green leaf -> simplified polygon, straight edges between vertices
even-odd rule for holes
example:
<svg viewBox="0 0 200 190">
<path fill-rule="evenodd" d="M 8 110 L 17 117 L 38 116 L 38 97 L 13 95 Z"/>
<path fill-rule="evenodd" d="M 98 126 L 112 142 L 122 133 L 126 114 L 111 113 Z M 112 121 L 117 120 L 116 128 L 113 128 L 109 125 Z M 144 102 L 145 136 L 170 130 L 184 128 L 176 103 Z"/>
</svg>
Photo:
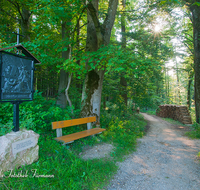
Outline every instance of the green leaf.
<svg viewBox="0 0 200 190">
<path fill-rule="evenodd" d="M 200 2 L 196 2 L 191 5 L 195 5 L 200 6 Z"/>
</svg>

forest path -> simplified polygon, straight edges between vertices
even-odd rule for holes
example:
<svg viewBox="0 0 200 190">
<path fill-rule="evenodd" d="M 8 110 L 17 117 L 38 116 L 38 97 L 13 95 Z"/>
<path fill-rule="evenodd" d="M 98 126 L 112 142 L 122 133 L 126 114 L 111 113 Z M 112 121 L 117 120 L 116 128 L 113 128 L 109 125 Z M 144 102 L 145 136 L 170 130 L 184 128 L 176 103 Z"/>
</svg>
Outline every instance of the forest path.
<svg viewBox="0 0 200 190">
<path fill-rule="evenodd" d="M 144 117 L 148 121 L 150 128 L 146 136 L 138 140 L 138 144 L 137 151 L 128 156 L 124 162 L 118 163 L 119 169 L 117 173 L 111 181 L 109 185 L 106 189 L 111 190 L 136 190 L 134 189 L 143 190 L 200 190 L 200 163 L 198 159 L 197 155 L 200 150 L 200 140 L 191 140 L 184 136 L 185 129 L 180 126 L 176 126 L 169 123 L 156 116 L 151 116 L 147 114 L 143 113 Z"/>
</svg>

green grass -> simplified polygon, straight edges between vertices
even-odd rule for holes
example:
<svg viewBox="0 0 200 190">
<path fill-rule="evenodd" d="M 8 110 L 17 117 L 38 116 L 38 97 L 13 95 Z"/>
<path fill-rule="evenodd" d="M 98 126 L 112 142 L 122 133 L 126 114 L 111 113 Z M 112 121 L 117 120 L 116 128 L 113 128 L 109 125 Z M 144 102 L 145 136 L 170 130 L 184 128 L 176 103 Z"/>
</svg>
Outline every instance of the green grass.
<svg viewBox="0 0 200 190">
<path fill-rule="evenodd" d="M 134 115 L 128 111 L 125 112 L 117 110 L 113 110 L 113 113 L 103 112 L 101 118 L 101 124 L 103 128 L 106 128 L 106 131 L 99 135 L 94 137 L 89 137 L 82 139 L 80 139 L 71 144 L 63 146 L 55 140 L 56 132 L 51 130 L 45 130 L 49 125 L 42 126 L 40 130 L 36 126 L 32 125 L 34 129 L 40 133 L 39 143 L 38 141 L 39 149 L 39 160 L 31 165 L 23 166 L 20 168 L 13 171 L 16 175 L 21 173 L 23 175 L 27 173 L 27 177 L 9 177 L 10 171 L 4 173 L 2 179 L 0 176 L 0 189 L 4 190 L 11 189 L 15 190 L 38 189 L 49 189 L 86 190 L 103 188 L 109 181 L 116 172 L 118 168 L 116 164 L 117 161 L 122 161 L 125 157 L 123 156 L 134 151 L 136 146 L 136 139 L 143 136 L 146 123 L 141 115 Z M 104 158 L 85 161 L 79 157 L 79 153 L 87 146 L 93 146 L 103 142 L 112 143 L 115 148 L 110 154 L 110 158 Z M 5 133 L 9 131 L 11 126 L 9 123 L 6 129 L 1 131 L 1 133 Z M 43 119 L 50 122 L 49 114 Z M 35 175 L 45 175 L 49 176 L 48 178 L 44 177 L 38 177 Z M 31 113 L 34 117 L 35 112 Z M 69 129 L 70 132 L 75 130 Z M 78 130 L 78 126 L 74 128 Z M 35 119 L 34 121 L 40 122 Z M 26 107 L 30 108 L 26 104 Z"/>
<path fill-rule="evenodd" d="M 46 137 L 42 136 L 44 137 L 40 137 L 39 146 L 40 146 L 39 153 L 39 160 L 31 165 L 22 167 L 12 172 L 17 174 L 21 172 L 25 175 L 26 171 L 29 177 L 21 178 L 8 177 L 10 175 L 10 171 L 5 173 L 7 177 L 3 177 L 0 182 L 0 189 L 50 189 L 72 189 L 76 190 L 89 189 L 94 189 L 97 187 L 101 187 L 101 181 L 103 185 L 103 183 L 107 182 L 110 178 L 112 173 L 116 171 L 117 168 L 114 162 L 112 161 L 102 159 L 100 160 L 93 160 L 85 161 L 78 157 L 69 147 L 65 147 L 61 145 L 54 140 L 50 136 Z M 37 177 L 37 175 L 53 175 L 53 177 L 43 178 L 45 177 Z"/>
<path fill-rule="evenodd" d="M 186 135 L 190 138 L 195 139 L 195 138 L 199 139 L 200 137 L 200 124 L 196 123 L 195 108 L 196 107 L 192 106 L 190 112 L 193 123 L 193 124 L 190 128 L 191 131 L 187 132 Z"/>
<path fill-rule="evenodd" d="M 195 139 L 200 139 L 200 124 L 198 124 L 194 121 L 196 121 L 195 111 L 195 107 L 191 107 L 190 113 L 193 123 L 190 127 L 190 131 L 189 131 L 184 134 L 190 138 Z M 178 121 L 176 121 L 170 118 L 161 118 L 164 120 L 172 124 L 176 125 L 180 125 L 185 126 L 184 124 Z"/>
<path fill-rule="evenodd" d="M 193 123 L 190 127 L 190 131 L 189 131 L 184 134 L 190 138 L 195 139 L 200 139 L 200 124 L 198 124 L 194 121 L 196 121 L 195 111 L 195 107 L 191 107 L 191 108 L 190 112 Z M 172 120 L 174 119 L 166 118 L 161 118 L 169 122 L 170 123 L 177 125 L 181 125 L 185 126 L 185 125 L 178 121 Z"/>
<path fill-rule="evenodd" d="M 145 110 L 147 109 L 141 109 L 141 112 L 146 113 L 150 115 L 156 115 L 156 110 L 155 109 L 151 109 Z"/>
<path fill-rule="evenodd" d="M 190 128 L 191 131 L 187 132 L 186 131 L 186 135 L 190 138 L 195 139 L 200 139 L 200 124 L 196 123 L 194 123 Z"/>
<path fill-rule="evenodd" d="M 149 110 L 145 113 L 147 113 L 151 115 L 156 115 L 156 110 Z"/>
<path fill-rule="evenodd" d="M 190 112 L 193 123 L 195 123 L 196 119 L 195 112 L 195 107 L 194 106 L 192 107 L 191 108 Z"/>
<path fill-rule="evenodd" d="M 180 125 L 184 126 L 186 125 L 176 120 L 174 120 L 170 118 L 161 118 L 164 120 L 172 124 L 176 125 Z"/>
</svg>

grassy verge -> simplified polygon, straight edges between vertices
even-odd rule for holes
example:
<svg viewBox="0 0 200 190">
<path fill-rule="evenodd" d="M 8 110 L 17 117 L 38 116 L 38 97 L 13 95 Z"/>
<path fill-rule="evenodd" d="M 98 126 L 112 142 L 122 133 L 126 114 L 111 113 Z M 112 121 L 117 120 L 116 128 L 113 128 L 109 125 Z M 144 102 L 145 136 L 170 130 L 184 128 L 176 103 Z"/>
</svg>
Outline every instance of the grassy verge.
<svg viewBox="0 0 200 190">
<path fill-rule="evenodd" d="M 186 131 L 186 135 L 190 138 L 194 139 L 197 138 L 195 139 L 200 139 L 200 124 L 196 123 L 194 123 L 190 128 L 191 131 L 187 132 Z"/>
<path fill-rule="evenodd" d="M 200 139 L 200 124 L 198 124 L 194 121 L 196 120 L 195 113 L 195 107 L 192 107 L 190 111 L 191 116 L 193 123 L 190 127 L 190 131 L 189 131 L 184 134 L 190 138 L 195 139 Z M 168 122 L 175 125 L 180 125 L 185 126 L 184 124 L 178 121 L 176 121 L 170 118 L 161 118 Z"/>
<path fill-rule="evenodd" d="M 145 110 L 147 109 L 142 109 L 141 112 L 146 113 L 150 115 L 156 115 L 156 110 L 155 109 L 151 109 Z"/>
<path fill-rule="evenodd" d="M 186 125 L 176 120 L 174 120 L 170 118 L 161 118 L 164 120 L 172 124 L 176 125 L 180 125 L 184 126 Z"/>
<path fill-rule="evenodd" d="M 5 173 L 3 178 L 1 178 L 0 185 L 0 189 L 64 189 L 72 189 L 76 190 L 80 189 L 95 189 L 95 187 L 101 187 L 101 182 L 107 182 L 111 175 L 116 169 L 114 162 L 107 160 L 95 160 L 85 161 L 78 157 L 69 147 L 61 145 L 54 140 L 49 136 L 41 136 L 39 143 L 40 148 L 39 153 L 39 160 L 31 165 L 27 166 L 24 166 L 19 169 L 15 169 L 12 173 L 25 175 L 26 174 L 29 176 L 25 177 L 21 177 L 17 178 L 13 177 L 9 177 L 11 173 L 10 171 Z M 40 177 L 40 175 L 45 175 L 48 177 Z"/>
<path fill-rule="evenodd" d="M 39 151 L 39 160 L 31 165 L 22 166 L 21 168 L 3 173 L 0 170 L 0 189 L 4 190 L 11 189 L 17 190 L 32 189 L 54 189 L 83 190 L 103 188 L 109 181 L 112 176 L 116 173 L 117 170 L 116 161 L 122 161 L 125 155 L 135 150 L 136 143 L 136 139 L 143 136 L 146 123 L 141 115 L 133 115 L 127 111 L 126 113 L 119 112 L 118 115 L 114 109 L 114 113 L 108 113 L 106 112 L 102 113 L 102 127 L 107 129 L 105 132 L 98 136 L 93 137 L 89 137 L 75 141 L 75 142 L 69 145 L 63 146 L 54 140 L 56 134 L 47 128 L 52 128 L 49 125 L 40 127 L 41 129 L 36 128 L 37 126 L 33 124 L 32 126 L 36 132 L 40 133 L 40 136 L 38 144 L 40 148 Z M 83 150 L 85 146 L 93 146 L 104 142 L 111 143 L 115 146 L 114 150 L 110 153 L 111 159 L 106 158 L 89 160 L 85 161 L 79 157 L 79 153 Z M 38 120 L 34 119 L 34 112 L 31 112 L 30 110 L 30 106 L 26 105 L 26 106 L 32 114 L 33 119 L 39 122 Z M 43 121 L 50 121 L 49 117 L 43 117 L 47 120 Z M 41 115 L 45 115 L 41 110 Z M 25 176 L 23 177 L 13 177 L 15 176 Z M 58 109 L 55 113 L 60 112 Z M 1 131 L 1 133 L 5 133 L 5 131 Z M 6 126 L 9 128 L 10 125 Z M 46 114 L 48 116 L 49 113 Z"/>
<path fill-rule="evenodd" d="M 195 112 L 195 107 L 191 107 L 191 108 L 190 112 L 193 123 L 195 123 L 196 119 Z"/>
<path fill-rule="evenodd" d="M 196 123 L 195 109 L 194 105 L 193 108 L 192 106 L 190 112 L 193 123 L 194 124 L 190 127 L 190 131 L 185 134 L 190 138 L 195 139 L 195 138 L 199 139 L 200 137 L 200 124 Z"/>
</svg>

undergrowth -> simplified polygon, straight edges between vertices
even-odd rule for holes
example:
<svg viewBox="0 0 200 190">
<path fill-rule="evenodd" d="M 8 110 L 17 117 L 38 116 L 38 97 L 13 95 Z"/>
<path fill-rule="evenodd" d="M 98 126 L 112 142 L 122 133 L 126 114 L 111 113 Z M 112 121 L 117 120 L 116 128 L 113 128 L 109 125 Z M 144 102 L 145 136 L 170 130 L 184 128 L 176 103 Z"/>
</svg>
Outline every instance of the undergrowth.
<svg viewBox="0 0 200 190">
<path fill-rule="evenodd" d="M 184 134 L 190 138 L 195 139 L 200 139 L 200 124 L 199 124 L 195 122 L 196 119 L 195 114 L 195 110 L 193 106 L 190 111 L 191 116 L 193 123 L 190 127 L 190 131 L 189 131 Z M 174 119 L 166 118 L 161 118 L 173 124 L 177 125 L 181 125 L 185 126 L 184 124 L 178 121 L 172 120 Z"/>
<path fill-rule="evenodd" d="M 200 139 L 200 124 L 196 123 L 195 123 L 190 127 L 191 131 L 187 132 L 186 131 L 186 135 L 190 138 L 195 139 L 195 138 Z"/>
<path fill-rule="evenodd" d="M 142 109 L 141 112 L 146 113 L 150 115 L 156 115 L 156 110 L 154 109 Z"/>
<path fill-rule="evenodd" d="M 102 110 L 101 119 L 101 127 L 107 129 L 103 133 L 94 137 L 88 137 L 78 140 L 71 144 L 63 146 L 53 139 L 56 137 L 55 131 L 52 131 L 51 122 L 54 121 L 70 119 L 71 117 L 69 109 L 62 109 L 57 106 L 53 100 L 47 101 L 42 97 L 40 93 L 37 92 L 33 102 L 25 102 L 20 105 L 20 128 L 25 127 L 34 131 L 40 134 L 38 145 L 39 145 L 39 160 L 31 165 L 22 166 L 21 168 L 2 173 L 0 169 L 0 189 L 75 189 L 73 190 L 94 189 L 103 188 L 104 185 L 108 183 L 110 179 L 117 170 L 116 161 L 122 161 L 125 155 L 135 150 L 136 143 L 136 139 L 143 136 L 146 123 L 141 115 L 137 114 L 133 114 L 131 110 L 127 109 L 121 105 L 116 105 L 114 110 L 110 111 Z M 110 154 L 110 158 L 105 158 L 89 160 L 86 161 L 80 158 L 79 153 L 87 146 L 93 146 L 100 143 L 112 143 L 115 148 Z M 12 104 L 0 104 L 1 110 L 0 118 L 1 120 L 0 135 L 4 135 L 12 130 Z M 80 127 L 68 127 L 63 133 L 70 133 L 77 132 Z M 16 176 L 19 175 L 28 175 L 24 177 L 10 177 L 11 174 Z M 76 113 L 78 115 L 78 109 Z"/>
<path fill-rule="evenodd" d="M 200 124 L 196 123 L 195 108 L 196 107 L 191 107 L 191 110 L 190 111 L 193 123 L 194 123 L 190 128 L 191 131 L 187 132 L 186 135 L 190 138 L 194 139 L 195 138 L 200 139 Z"/>
<path fill-rule="evenodd" d="M 177 120 L 173 120 L 172 118 L 161 118 L 164 120 L 172 124 L 176 125 L 180 125 L 184 126 L 186 125 L 182 123 Z"/>
<path fill-rule="evenodd" d="M 52 100 L 48 100 L 48 102 L 41 94 L 43 93 L 37 93 L 37 91 L 34 95 L 34 100 L 29 102 L 23 102 L 23 103 L 19 105 L 20 114 L 19 116 L 20 126 L 21 128 L 26 127 L 24 128 L 30 129 L 40 134 L 42 133 L 51 132 L 51 122 L 56 121 L 62 120 L 66 120 L 71 118 L 70 111 L 67 109 L 62 109 L 56 105 L 56 101 Z M 10 103 L 1 103 L 0 106 L 1 111 L 0 114 L 0 135 L 2 135 L 11 131 L 13 127 L 13 105 Z"/>
</svg>

